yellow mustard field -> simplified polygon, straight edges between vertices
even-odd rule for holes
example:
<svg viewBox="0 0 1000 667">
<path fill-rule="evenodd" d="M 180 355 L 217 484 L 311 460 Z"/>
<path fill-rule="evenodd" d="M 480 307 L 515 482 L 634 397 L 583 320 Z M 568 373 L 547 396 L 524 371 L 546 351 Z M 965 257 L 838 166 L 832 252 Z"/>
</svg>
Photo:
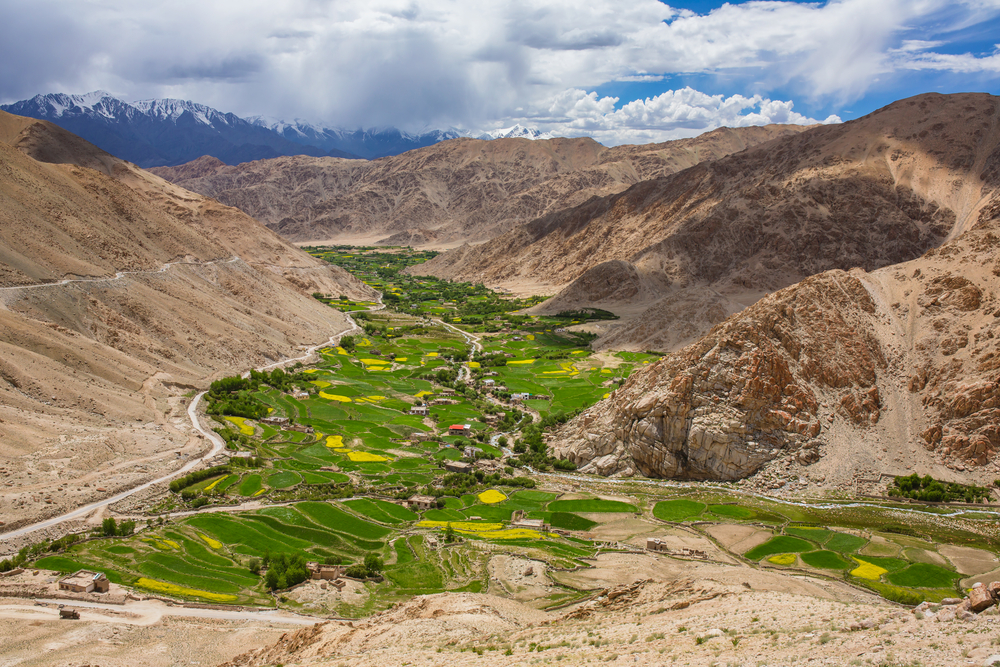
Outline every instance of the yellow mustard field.
<svg viewBox="0 0 1000 667">
<path fill-rule="evenodd" d="M 136 582 L 136 586 L 146 589 L 171 595 L 193 597 L 197 597 L 218 602 L 232 602 L 238 598 L 234 595 L 217 593 L 189 588 L 174 584 L 150 579 L 143 577 Z"/>
<path fill-rule="evenodd" d="M 199 538 L 206 542 L 211 548 L 216 549 L 220 549 L 224 546 L 220 541 L 198 532 L 197 534 Z"/>
<path fill-rule="evenodd" d="M 796 554 L 792 553 L 787 553 L 785 554 L 779 554 L 769 557 L 768 561 L 777 565 L 788 566 L 793 564 L 796 562 L 797 558 Z"/>
<path fill-rule="evenodd" d="M 478 494 L 478 499 L 485 504 L 493 504 L 501 502 L 507 499 L 506 495 L 500 491 L 494 489 L 490 489 Z"/>
<path fill-rule="evenodd" d="M 859 567 L 851 571 L 851 575 L 858 577 L 876 581 L 880 579 L 882 575 L 887 573 L 887 570 L 876 565 L 852 556 L 855 561 L 859 563 Z"/>
<path fill-rule="evenodd" d="M 349 451 L 348 455 L 351 461 L 358 462 L 383 462 L 388 460 L 386 457 L 366 452 Z"/>
<path fill-rule="evenodd" d="M 326 437 L 326 447 L 334 448 L 343 447 L 343 437 L 338 435 L 331 435 Z"/>
<path fill-rule="evenodd" d="M 353 401 L 348 397 L 344 396 L 335 394 L 331 394 L 323 391 L 319 391 L 319 396 L 326 399 L 340 402 L 345 403 L 350 403 Z"/>
<path fill-rule="evenodd" d="M 241 433 L 248 435 L 254 435 L 254 429 L 252 425 L 248 424 L 245 418 L 233 416 L 227 416 L 223 418 L 232 423 L 238 427 Z"/>
</svg>

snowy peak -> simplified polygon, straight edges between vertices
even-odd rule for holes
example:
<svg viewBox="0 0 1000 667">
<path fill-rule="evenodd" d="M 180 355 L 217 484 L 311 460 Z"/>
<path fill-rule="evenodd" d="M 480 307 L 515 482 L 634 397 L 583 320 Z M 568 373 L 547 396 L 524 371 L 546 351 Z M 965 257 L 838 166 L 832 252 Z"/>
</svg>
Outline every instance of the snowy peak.
<svg viewBox="0 0 1000 667">
<path fill-rule="evenodd" d="M 551 139 L 556 136 L 549 132 L 543 133 L 536 128 L 531 128 L 525 127 L 519 124 L 513 126 L 508 128 L 503 128 L 485 131 L 476 138 L 486 140 L 490 140 L 506 138 L 522 138 L 532 140 L 542 140 Z"/>
<path fill-rule="evenodd" d="M 174 122 L 185 113 L 189 113 L 200 123 L 211 126 L 215 123 L 231 124 L 230 118 L 238 118 L 233 115 L 220 112 L 210 107 L 190 101 L 175 99 L 150 99 L 133 102 L 133 106 L 145 115 L 162 120 L 170 120 Z"/>
</svg>

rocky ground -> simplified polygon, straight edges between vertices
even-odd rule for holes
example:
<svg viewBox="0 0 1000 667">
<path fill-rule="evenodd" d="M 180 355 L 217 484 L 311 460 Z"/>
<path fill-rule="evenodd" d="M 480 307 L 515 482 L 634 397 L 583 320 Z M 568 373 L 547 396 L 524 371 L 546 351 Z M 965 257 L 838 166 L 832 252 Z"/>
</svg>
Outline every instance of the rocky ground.
<svg viewBox="0 0 1000 667">
<path fill-rule="evenodd" d="M 1000 618 L 994 610 L 974 615 L 958 606 L 929 606 L 912 612 L 826 582 L 810 582 L 816 592 L 810 596 L 792 587 L 760 583 L 752 572 L 742 581 L 727 583 L 696 576 L 663 582 L 643 580 L 604 589 L 595 599 L 564 611 L 546 613 L 526 608 L 513 601 L 484 595 L 450 594 L 421 597 L 365 621 L 348 623 L 333 622 L 287 634 L 271 647 L 241 655 L 226 666 L 455 664 L 523 665 L 527 664 L 758 665 L 816 664 L 821 665 L 983 665 L 1000 653 Z"/>
</svg>

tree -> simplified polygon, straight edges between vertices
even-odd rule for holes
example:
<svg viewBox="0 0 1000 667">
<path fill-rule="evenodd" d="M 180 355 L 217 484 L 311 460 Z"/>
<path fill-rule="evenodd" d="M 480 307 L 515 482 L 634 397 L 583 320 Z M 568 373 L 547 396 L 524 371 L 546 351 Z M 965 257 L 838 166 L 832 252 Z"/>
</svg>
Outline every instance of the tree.
<svg viewBox="0 0 1000 667">
<path fill-rule="evenodd" d="M 117 536 L 117 523 L 113 517 L 107 517 L 102 522 L 102 534 L 105 536 Z"/>
<path fill-rule="evenodd" d="M 133 520 L 128 520 L 120 523 L 117 528 L 117 535 L 122 536 L 128 536 L 133 535 L 135 531 L 136 522 Z"/>
<path fill-rule="evenodd" d="M 373 577 L 381 573 L 384 568 L 384 564 L 381 558 L 376 553 L 370 553 L 365 556 L 364 563 L 365 570 L 367 571 L 368 575 Z"/>
<path fill-rule="evenodd" d="M 345 351 L 349 352 L 353 352 L 356 348 L 356 344 L 355 339 L 353 336 L 346 335 L 341 337 L 340 345 Z"/>
<path fill-rule="evenodd" d="M 248 567 L 249 571 L 255 574 L 259 574 L 261 567 L 261 563 L 260 559 L 256 558 L 252 558 L 249 562 Z"/>
<path fill-rule="evenodd" d="M 445 534 L 445 542 L 450 543 L 455 542 L 456 538 L 454 529 L 451 523 L 449 522 L 446 527 Z"/>
</svg>

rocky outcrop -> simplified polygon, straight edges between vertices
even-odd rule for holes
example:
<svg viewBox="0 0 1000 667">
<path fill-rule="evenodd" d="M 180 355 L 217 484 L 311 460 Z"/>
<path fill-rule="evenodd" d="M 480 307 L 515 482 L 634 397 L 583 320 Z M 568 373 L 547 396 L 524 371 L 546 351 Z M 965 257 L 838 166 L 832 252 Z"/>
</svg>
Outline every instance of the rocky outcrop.
<svg viewBox="0 0 1000 667">
<path fill-rule="evenodd" d="M 985 214 L 975 228 L 916 260 L 870 273 L 859 270 L 825 272 L 768 296 L 717 326 L 697 342 L 637 372 L 608 398 L 564 426 L 555 439 L 557 453 L 577 462 L 585 472 L 694 479 L 734 479 L 747 476 L 777 456 L 791 456 L 803 466 L 831 457 L 839 474 L 847 479 L 866 456 L 885 470 L 892 462 L 900 472 L 922 465 L 961 470 L 990 462 L 1000 448 L 1000 277 L 996 259 L 1000 246 L 1000 219 Z M 874 442 L 899 454 L 879 459 L 871 454 Z"/>
<path fill-rule="evenodd" d="M 849 403 L 874 388 L 878 370 L 887 366 L 881 348 L 868 328 L 867 318 L 876 308 L 860 279 L 840 271 L 815 277 L 764 300 L 717 327 L 700 341 L 638 373 L 608 399 L 571 423 L 559 434 L 557 451 L 591 471 L 606 474 L 622 473 L 686 479 L 736 479 L 746 476 L 784 450 L 816 451 L 822 430 L 819 405 L 826 396 L 840 394 Z M 866 407 L 856 408 L 858 419 L 878 421 Z M 838 355 L 828 354 L 842 340 L 851 341 Z"/>
</svg>

